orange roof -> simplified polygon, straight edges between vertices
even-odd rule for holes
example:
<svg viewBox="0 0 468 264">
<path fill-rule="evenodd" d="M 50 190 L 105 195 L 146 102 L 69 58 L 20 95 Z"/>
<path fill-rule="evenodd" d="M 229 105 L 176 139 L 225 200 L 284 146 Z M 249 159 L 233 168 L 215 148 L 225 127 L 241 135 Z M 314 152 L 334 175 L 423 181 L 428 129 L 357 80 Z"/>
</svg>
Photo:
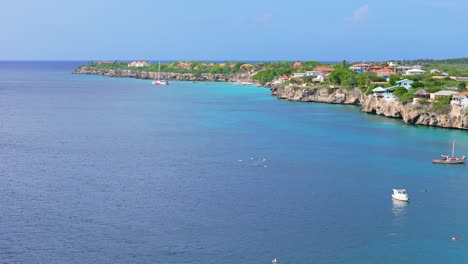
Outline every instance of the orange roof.
<svg viewBox="0 0 468 264">
<path fill-rule="evenodd" d="M 334 68 L 332 68 L 324 66 L 316 66 L 313 70 L 317 71 L 328 72 L 333 72 L 334 70 Z"/>
<path fill-rule="evenodd" d="M 363 63 L 359 64 L 354 64 L 353 67 L 367 67 L 371 66 L 368 64 Z"/>
<path fill-rule="evenodd" d="M 293 65 L 292 67 L 295 68 L 302 68 L 302 62 L 298 61 L 296 61 Z"/>
</svg>

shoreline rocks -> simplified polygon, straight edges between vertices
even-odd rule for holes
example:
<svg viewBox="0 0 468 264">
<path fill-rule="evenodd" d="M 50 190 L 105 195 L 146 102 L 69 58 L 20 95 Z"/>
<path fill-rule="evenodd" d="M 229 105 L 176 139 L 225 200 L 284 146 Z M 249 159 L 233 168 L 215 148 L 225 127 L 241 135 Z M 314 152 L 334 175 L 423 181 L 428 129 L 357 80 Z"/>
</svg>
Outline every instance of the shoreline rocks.
<svg viewBox="0 0 468 264">
<path fill-rule="evenodd" d="M 203 73 L 199 76 L 195 76 L 194 74 L 190 73 L 181 73 L 165 72 L 160 72 L 160 78 L 167 80 L 192 81 L 202 81 L 225 82 L 237 82 L 241 81 L 246 82 L 254 82 L 251 78 L 249 73 L 231 74 L 219 74 Z M 120 69 L 112 69 L 98 68 L 91 66 L 84 65 L 86 66 L 81 66 L 73 71 L 73 74 L 83 74 L 98 75 L 110 77 L 129 78 L 136 78 L 141 79 L 156 80 L 158 77 L 158 73 L 151 71 L 134 70 Z"/>
<path fill-rule="evenodd" d="M 362 112 L 379 115 L 392 118 L 402 119 L 404 123 L 409 124 L 468 130 L 468 110 L 458 106 L 450 106 L 450 111 L 439 113 L 431 109 L 430 105 L 413 104 L 411 103 L 403 104 L 399 101 L 380 98 L 371 95 L 367 95 L 356 88 L 352 90 L 340 89 L 309 89 L 295 88 L 289 85 L 283 87 L 279 85 L 270 86 L 273 95 L 285 100 L 305 102 L 315 102 L 337 104 L 344 104 L 360 106 Z"/>
</svg>

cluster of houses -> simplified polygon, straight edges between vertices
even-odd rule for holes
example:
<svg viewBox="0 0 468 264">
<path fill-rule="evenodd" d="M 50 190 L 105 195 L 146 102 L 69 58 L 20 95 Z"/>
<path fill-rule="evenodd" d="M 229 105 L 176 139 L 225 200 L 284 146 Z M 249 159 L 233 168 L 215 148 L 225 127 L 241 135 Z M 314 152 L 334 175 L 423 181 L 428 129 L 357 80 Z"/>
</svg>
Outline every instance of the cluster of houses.
<svg viewBox="0 0 468 264">
<path fill-rule="evenodd" d="M 357 73 L 373 72 L 382 77 L 388 78 L 392 75 L 421 75 L 426 73 L 426 71 L 422 70 L 420 65 L 408 66 L 403 65 L 399 66 L 393 62 L 389 62 L 388 65 L 384 67 L 376 65 L 373 65 L 365 63 L 361 63 L 352 65 L 349 69 Z"/>
<path fill-rule="evenodd" d="M 420 65 L 408 66 L 400 66 L 393 62 L 388 62 L 388 66 L 381 66 L 364 63 L 353 64 L 349 69 L 357 73 L 361 73 L 372 72 L 376 74 L 381 77 L 388 79 L 392 75 L 421 75 L 426 73 L 426 71 L 422 70 Z M 323 66 L 317 66 L 311 71 L 295 73 L 291 76 L 282 76 L 274 83 L 281 83 L 291 78 L 295 78 L 312 77 L 312 82 L 323 82 L 328 80 L 329 74 L 333 72 L 334 68 Z M 437 73 L 444 78 L 449 75 L 436 69 L 435 69 L 430 71 L 433 73 Z M 292 67 L 296 69 L 304 67 L 300 61 L 296 61 Z"/>
<path fill-rule="evenodd" d="M 468 107 L 468 92 L 461 92 L 450 90 L 443 90 L 436 92 L 432 93 L 428 93 L 424 88 L 419 88 L 413 95 L 413 103 L 417 103 L 420 99 L 424 99 L 432 101 L 435 101 L 443 97 L 451 97 L 451 105 L 457 105 L 463 107 Z M 383 98 L 388 101 L 392 101 L 396 99 L 392 92 L 399 87 L 403 87 L 409 91 L 413 87 L 410 85 L 414 82 L 411 80 L 405 79 L 397 82 L 395 86 L 385 88 L 381 87 L 374 88 L 372 91 L 374 96 Z"/>
<path fill-rule="evenodd" d="M 143 67 L 150 66 L 151 64 L 150 62 L 146 61 L 133 61 L 129 63 L 128 62 L 128 67 Z"/>
</svg>

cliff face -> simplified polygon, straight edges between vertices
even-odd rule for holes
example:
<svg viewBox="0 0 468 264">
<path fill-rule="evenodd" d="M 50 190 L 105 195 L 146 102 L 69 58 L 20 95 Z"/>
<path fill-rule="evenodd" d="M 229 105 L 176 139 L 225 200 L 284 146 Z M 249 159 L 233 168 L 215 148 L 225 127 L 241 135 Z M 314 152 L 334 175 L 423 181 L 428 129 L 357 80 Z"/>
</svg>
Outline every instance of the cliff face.
<svg viewBox="0 0 468 264">
<path fill-rule="evenodd" d="M 331 90 L 327 89 L 316 89 L 312 90 L 302 89 L 295 89 L 290 85 L 283 87 L 277 85 L 271 87 L 272 94 L 278 96 L 279 98 L 293 101 L 314 102 L 341 104 L 352 104 L 361 106 L 361 111 L 394 118 L 401 118 L 406 124 L 411 124 L 442 127 L 447 128 L 468 129 L 468 111 L 458 106 L 451 106 L 447 112 L 435 112 L 430 105 L 412 104 L 413 103 L 403 104 L 394 100 L 390 100 L 376 97 L 372 95 L 367 96 L 358 89 L 350 90 L 335 89 Z"/>
<path fill-rule="evenodd" d="M 232 82 L 242 81 L 249 82 L 253 82 L 248 73 L 232 75 L 216 74 L 203 73 L 198 77 L 191 73 L 175 73 L 161 72 L 159 78 L 169 80 L 192 81 L 209 81 Z M 111 69 L 103 69 L 90 66 L 82 66 L 73 71 L 74 74 L 84 74 L 99 75 L 111 77 L 123 77 L 143 79 L 156 80 L 158 76 L 158 72 L 153 72 L 137 70 Z"/>
</svg>

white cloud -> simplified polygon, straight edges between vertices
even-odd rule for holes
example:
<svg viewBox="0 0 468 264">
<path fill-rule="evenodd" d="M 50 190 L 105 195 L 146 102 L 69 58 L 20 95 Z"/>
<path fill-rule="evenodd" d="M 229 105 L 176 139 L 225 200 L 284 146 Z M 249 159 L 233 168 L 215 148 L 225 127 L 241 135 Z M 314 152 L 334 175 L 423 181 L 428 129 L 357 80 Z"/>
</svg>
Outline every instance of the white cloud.
<svg viewBox="0 0 468 264">
<path fill-rule="evenodd" d="M 369 11 L 369 7 L 368 4 L 366 4 L 356 9 L 351 17 L 345 19 L 353 22 L 358 22 L 363 20 L 367 15 Z"/>
</svg>

